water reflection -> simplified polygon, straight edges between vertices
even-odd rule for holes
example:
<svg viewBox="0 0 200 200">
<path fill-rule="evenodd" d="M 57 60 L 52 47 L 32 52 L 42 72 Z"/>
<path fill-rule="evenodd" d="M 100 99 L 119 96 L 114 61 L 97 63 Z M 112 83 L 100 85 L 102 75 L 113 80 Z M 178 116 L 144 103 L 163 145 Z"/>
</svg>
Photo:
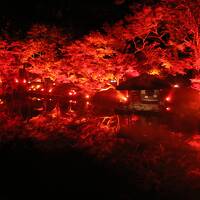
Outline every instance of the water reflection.
<svg viewBox="0 0 200 200">
<path fill-rule="evenodd" d="M 21 116 L 25 120 L 29 120 L 34 117 L 42 115 L 46 115 L 59 118 L 72 118 L 72 121 L 77 121 L 78 118 L 86 118 L 89 122 L 91 117 L 97 121 L 97 127 L 102 129 L 111 131 L 116 133 L 126 129 L 134 129 L 137 127 L 141 127 L 142 131 L 145 128 L 155 126 L 155 131 L 157 126 L 166 126 L 169 131 L 174 132 L 182 132 L 187 133 L 198 132 L 200 128 L 199 123 L 199 109 L 194 110 L 189 108 L 185 109 L 186 103 L 181 103 L 184 105 L 179 108 L 180 103 L 176 102 L 177 106 L 176 110 L 172 113 L 168 112 L 162 113 L 153 113 L 131 114 L 117 114 L 115 111 L 115 107 L 109 104 L 109 106 L 105 105 L 101 106 L 96 104 L 89 99 L 86 100 L 81 98 L 77 99 L 71 99 L 63 98 L 57 99 L 52 97 L 33 97 L 25 96 L 21 95 L 14 98 L 0 99 L 0 108 L 1 112 L 5 112 L 12 116 Z"/>
<path fill-rule="evenodd" d="M 4 105 L 4 112 L 14 113 L 19 116 L 22 115 L 24 119 L 19 120 L 14 123 L 4 116 L 5 120 L 2 117 L 1 128 L 1 140 L 3 140 L 2 133 L 5 132 L 6 137 L 16 138 L 16 135 L 37 139 L 37 141 L 47 141 L 52 140 L 57 142 L 50 143 L 50 148 L 56 148 L 57 145 L 60 148 L 67 148 L 69 141 L 73 148 L 84 149 L 88 154 L 92 155 L 97 159 L 102 160 L 113 167 L 119 168 L 120 173 L 125 173 L 128 171 L 130 181 L 135 182 L 135 177 L 139 177 L 140 181 L 137 185 L 148 190 L 151 186 L 157 191 L 166 192 L 165 188 L 173 189 L 173 185 L 177 185 L 180 190 L 186 186 L 189 187 L 193 186 L 198 187 L 200 166 L 199 124 L 197 115 L 183 115 L 183 112 L 179 113 L 168 114 L 164 113 L 134 114 L 127 115 L 123 114 L 118 114 L 110 107 L 100 107 L 92 103 L 88 104 L 83 101 L 76 102 L 65 99 L 58 101 L 55 99 L 29 98 L 25 98 L 22 105 L 21 99 L 15 99 L 15 102 L 7 101 Z M 40 148 L 47 148 L 41 145 Z M 195 181 L 192 180 L 195 175 Z"/>
</svg>

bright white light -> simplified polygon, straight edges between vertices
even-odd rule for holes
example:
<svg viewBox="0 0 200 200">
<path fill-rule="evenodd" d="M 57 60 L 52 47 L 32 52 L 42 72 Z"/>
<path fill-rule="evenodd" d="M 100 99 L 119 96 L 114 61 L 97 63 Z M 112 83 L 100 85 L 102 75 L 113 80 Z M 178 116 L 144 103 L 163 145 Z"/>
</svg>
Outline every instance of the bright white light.
<svg viewBox="0 0 200 200">
<path fill-rule="evenodd" d="M 175 83 L 174 88 L 179 88 L 179 86 L 180 85 L 176 84 Z"/>
<path fill-rule="evenodd" d="M 112 83 L 116 83 L 118 81 L 116 80 L 111 80 L 110 82 Z"/>
</svg>

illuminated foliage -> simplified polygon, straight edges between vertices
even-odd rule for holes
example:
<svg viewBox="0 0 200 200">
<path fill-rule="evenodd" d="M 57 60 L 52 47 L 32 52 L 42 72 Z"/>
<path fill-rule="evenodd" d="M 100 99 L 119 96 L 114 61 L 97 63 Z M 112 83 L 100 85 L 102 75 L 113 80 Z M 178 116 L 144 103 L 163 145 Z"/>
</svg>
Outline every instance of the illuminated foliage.
<svg viewBox="0 0 200 200">
<path fill-rule="evenodd" d="M 40 75 L 43 77 L 49 77 L 60 82 L 71 82 L 85 90 L 92 92 L 106 88 L 111 87 L 110 80 L 115 79 L 118 81 L 123 78 L 128 74 L 134 76 L 140 73 L 146 72 L 152 74 L 162 75 L 180 73 L 184 73 L 186 69 L 198 69 L 200 65 L 199 26 L 200 21 L 199 10 L 200 6 L 198 0 L 187 1 L 183 0 L 179 1 L 175 0 L 166 1 L 164 0 L 154 6 L 130 7 L 130 13 L 123 19 L 112 25 L 105 24 L 103 28 L 103 32 L 96 31 L 76 40 L 70 40 L 70 36 L 63 33 L 60 28 L 43 25 L 33 25 L 27 33 L 25 39 L 16 41 L 11 40 L 9 37 L 5 40 L 1 39 L 0 44 L 0 71 L 1 75 L 5 76 L 16 73 L 18 69 L 24 67 L 29 71 Z"/>
</svg>

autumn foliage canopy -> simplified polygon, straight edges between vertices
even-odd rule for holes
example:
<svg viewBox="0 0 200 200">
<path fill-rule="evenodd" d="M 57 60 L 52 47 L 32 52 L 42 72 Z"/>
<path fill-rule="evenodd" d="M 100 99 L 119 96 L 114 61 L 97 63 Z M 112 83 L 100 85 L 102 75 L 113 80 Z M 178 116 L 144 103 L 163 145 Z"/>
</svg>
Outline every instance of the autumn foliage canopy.
<svg viewBox="0 0 200 200">
<path fill-rule="evenodd" d="M 29 72 L 37 74 L 43 77 L 48 77 L 59 82 L 71 82 L 86 90 L 95 91 L 100 90 L 109 86 L 109 80 L 116 79 L 118 82 L 122 77 L 135 76 L 141 73 L 157 74 L 163 76 L 168 74 L 185 73 L 185 69 L 190 69 L 199 70 L 200 66 L 200 16 L 199 12 L 200 8 L 200 2 L 197 0 L 188 1 L 184 0 L 179 1 L 175 0 L 166 1 L 164 0 L 153 6 L 130 5 L 130 11 L 128 15 L 113 25 L 104 24 L 101 30 L 92 32 L 78 39 L 74 39 L 70 33 L 65 33 L 61 28 L 53 26 L 37 24 L 32 26 L 23 39 L 16 39 L 9 37 L 8 33 L 1 36 L 0 43 L 0 76 L 5 79 L 10 79 L 17 73 L 19 68 L 25 67 Z"/>
</svg>

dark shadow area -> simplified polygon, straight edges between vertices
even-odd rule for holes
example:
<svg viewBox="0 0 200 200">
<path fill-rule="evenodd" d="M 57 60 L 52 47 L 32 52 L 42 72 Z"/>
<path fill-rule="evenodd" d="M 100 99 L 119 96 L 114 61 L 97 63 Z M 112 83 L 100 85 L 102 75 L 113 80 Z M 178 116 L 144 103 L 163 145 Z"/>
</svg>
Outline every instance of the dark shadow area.
<svg viewBox="0 0 200 200">
<path fill-rule="evenodd" d="M 115 4 L 113 0 L 103 1 L 98 1 L 86 0 L 82 1 L 78 0 L 57 0 L 43 1 L 39 0 L 33 1 L 21 1 L 23 0 L 15 1 L 11 1 L 1 2 L 0 15 L 0 23 L 4 30 L 5 29 L 12 35 L 20 34 L 22 36 L 24 32 L 28 30 L 31 25 L 37 23 L 41 24 L 42 23 L 50 25 L 55 25 L 63 27 L 66 31 L 66 32 L 71 34 L 75 37 L 80 37 L 88 33 L 93 30 L 100 29 L 105 22 L 112 24 L 123 17 L 128 10 L 128 3 L 119 6 Z"/>
<path fill-rule="evenodd" d="M 134 188 L 127 190 L 128 188 L 126 178 L 117 173 L 114 168 L 110 168 L 85 155 L 81 152 L 73 150 L 66 146 L 66 149 L 61 152 L 42 152 L 34 147 L 33 141 L 27 140 L 19 140 L 10 142 L 1 145 L 0 156 L 0 161 L 1 165 L 0 167 L 1 185 L 0 196 L 9 198 L 13 197 L 17 198 L 45 196 L 46 197 L 61 197 L 61 196 L 72 199 L 78 198 L 81 194 L 82 198 L 97 199 L 107 199 L 108 197 L 111 199 L 120 199 L 124 195 L 136 192 Z"/>
</svg>

